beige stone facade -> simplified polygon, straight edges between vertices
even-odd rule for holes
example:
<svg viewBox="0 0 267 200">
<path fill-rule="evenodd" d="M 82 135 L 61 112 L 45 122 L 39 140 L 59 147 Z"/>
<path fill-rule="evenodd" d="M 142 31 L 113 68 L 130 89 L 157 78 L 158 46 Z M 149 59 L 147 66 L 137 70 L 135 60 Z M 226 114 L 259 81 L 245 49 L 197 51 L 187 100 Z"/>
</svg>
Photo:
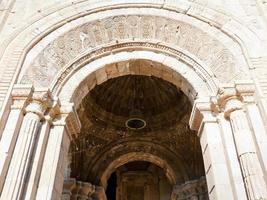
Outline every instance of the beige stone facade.
<svg viewBox="0 0 267 200">
<path fill-rule="evenodd" d="M 109 0 L 54 0 L 38 1 L 0 0 L 0 200 L 23 199 L 51 200 L 92 199 L 106 200 L 113 175 L 116 176 L 116 200 L 180 200 L 184 199 L 249 200 L 267 199 L 267 9 L 267 3 L 262 0 Z"/>
</svg>

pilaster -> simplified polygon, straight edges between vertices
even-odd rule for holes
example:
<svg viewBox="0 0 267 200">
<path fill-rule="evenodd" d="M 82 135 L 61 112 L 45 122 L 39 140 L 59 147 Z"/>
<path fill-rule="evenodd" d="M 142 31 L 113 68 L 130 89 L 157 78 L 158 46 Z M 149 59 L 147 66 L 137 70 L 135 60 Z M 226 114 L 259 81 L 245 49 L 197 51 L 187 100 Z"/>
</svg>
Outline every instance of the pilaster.
<svg viewBox="0 0 267 200">
<path fill-rule="evenodd" d="M 253 137 L 253 134 L 250 128 L 248 119 L 245 110 L 245 106 L 247 102 L 251 102 L 253 99 L 253 85 L 248 82 L 247 84 L 243 83 L 242 84 L 228 85 L 223 86 L 219 92 L 218 97 L 218 103 L 221 109 L 224 113 L 225 118 L 229 120 L 231 125 L 237 153 L 244 181 L 248 199 L 264 199 L 267 197 L 266 184 L 264 178 L 264 174 L 262 168 L 260 164 L 260 160 L 257 154 L 256 148 Z"/>
<path fill-rule="evenodd" d="M 261 99 L 256 96 L 257 92 L 253 83 L 246 83 L 238 82 L 240 83 L 236 83 L 236 86 L 237 92 L 242 100 L 243 104 L 244 102 L 243 108 L 247 116 L 249 123 L 250 129 L 252 130 L 252 134 L 253 140 L 255 144 L 257 154 L 262 167 L 264 172 L 265 182 L 267 181 L 267 157 L 266 159 L 267 151 L 267 137 L 266 124 L 264 120 L 264 117 L 260 111 L 260 109 Z"/>
<path fill-rule="evenodd" d="M 21 85 L 17 84 L 19 85 L 15 85 L 12 91 L 12 104 L 10 112 L 0 141 L 0 195 L 5 181 L 6 176 L 12 156 L 18 135 L 21 124 L 23 119 L 23 115 L 25 114 L 25 109 L 30 100 L 31 100 L 33 92 L 33 87 L 30 85 Z"/>
<path fill-rule="evenodd" d="M 51 97 L 50 92 L 46 89 L 42 88 L 40 89 L 35 89 L 30 102 L 25 109 L 26 113 L 23 119 L 12 157 L 4 185 L 1 196 L 1 199 L 20 199 L 24 197 L 24 191 L 26 184 L 28 181 L 28 173 L 31 169 L 32 165 L 32 158 L 36 148 L 36 141 L 38 140 L 41 121 L 44 117 L 44 114 L 51 103 Z"/>
<path fill-rule="evenodd" d="M 34 200 L 36 195 L 38 183 L 41 175 L 41 172 L 45 154 L 45 152 L 48 140 L 50 129 L 52 125 L 52 121 L 59 113 L 59 109 L 60 103 L 58 99 L 54 97 L 53 101 L 52 106 L 48 113 L 44 116 L 44 119 L 42 125 L 40 129 L 40 132 L 36 147 L 35 154 L 33 158 L 33 163 L 31 171 L 29 178 L 28 183 L 25 190 L 25 199 L 32 200 Z"/>
<path fill-rule="evenodd" d="M 78 117 L 72 103 L 71 104 L 60 105 L 60 110 L 59 114 L 55 116 L 54 120 L 52 122 L 52 127 L 51 127 L 47 144 L 41 175 L 37 192 L 36 198 L 41 200 L 46 199 L 60 199 L 62 192 L 62 187 L 64 180 L 64 172 L 67 166 L 67 160 L 69 147 L 71 139 L 74 136 L 80 131 L 80 123 Z"/>
<path fill-rule="evenodd" d="M 198 135 L 200 139 L 205 169 L 205 173 L 207 181 L 209 199 L 234 199 L 229 172 L 227 165 L 226 158 L 221 135 L 221 131 L 219 125 L 217 117 L 217 109 L 212 100 L 213 99 L 197 99 L 194 104 L 190 122 L 191 127 L 194 126 L 195 118 L 200 118 L 201 123 L 198 128 L 195 125 L 195 129 L 198 129 Z"/>
<path fill-rule="evenodd" d="M 247 199 L 247 196 L 243 179 L 239 163 L 239 160 L 236 151 L 235 143 L 234 140 L 231 126 L 229 120 L 225 119 L 224 114 L 219 112 L 218 119 L 221 131 L 226 158 L 227 163 L 231 179 L 232 190 L 233 190 L 234 195 L 234 199 L 240 199 L 242 200 Z"/>
</svg>

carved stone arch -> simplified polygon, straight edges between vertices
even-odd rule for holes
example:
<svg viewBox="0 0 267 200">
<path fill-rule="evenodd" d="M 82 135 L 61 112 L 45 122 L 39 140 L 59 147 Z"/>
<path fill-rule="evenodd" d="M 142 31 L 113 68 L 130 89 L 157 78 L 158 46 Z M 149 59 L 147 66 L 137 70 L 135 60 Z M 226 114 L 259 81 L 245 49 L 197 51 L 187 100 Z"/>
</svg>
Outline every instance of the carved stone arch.
<svg viewBox="0 0 267 200">
<path fill-rule="evenodd" d="M 80 100 L 89 89 L 84 84 L 93 73 L 102 73 L 101 70 L 109 69 L 108 65 L 115 66 L 121 62 L 127 62 L 131 59 L 146 59 L 164 65 L 166 69 L 175 69 L 180 78 L 184 78 L 185 88 L 181 87 L 188 96 L 192 103 L 198 92 L 200 97 L 212 96 L 220 83 L 230 83 L 234 80 L 251 78 L 249 74 L 249 68 L 255 64 L 253 58 L 265 55 L 263 46 L 258 36 L 237 20 L 211 9 L 203 7 L 195 3 L 186 1 L 174 1 L 170 3 L 163 1 L 156 2 L 151 0 L 141 1 L 131 4 L 126 4 L 119 0 L 110 2 L 100 0 L 94 6 L 92 1 L 80 1 L 70 5 L 63 4 L 58 12 L 45 11 L 35 16 L 13 35 L 3 45 L 5 51 L 1 52 L 0 69 L 6 69 L 0 76 L 10 87 L 1 87 L 0 105 L 2 109 L 0 114 L 1 120 L 0 129 L 5 126 L 7 117 L 4 113 L 9 113 L 11 101 L 11 91 L 15 83 L 34 83 L 35 87 L 44 86 L 54 89 L 55 96 L 59 96 L 63 104 L 72 102 L 77 106 Z M 193 109 L 199 113 L 199 108 L 204 117 L 200 134 L 207 136 L 202 136 L 204 150 L 209 151 L 205 142 L 209 143 L 209 147 L 223 149 L 222 143 L 211 143 L 206 139 L 216 137 L 220 139 L 222 130 L 219 126 L 217 116 L 213 116 L 210 106 L 210 101 L 205 102 L 197 101 Z M 54 164 L 62 164 L 61 151 L 65 154 L 69 144 L 65 141 L 65 146 L 61 147 L 61 142 L 69 137 L 64 135 L 56 145 L 50 136 L 46 155 L 45 170 L 49 168 L 50 177 L 55 178 L 49 164 L 50 156 L 56 156 Z M 217 191 L 225 191 L 223 187 L 218 189 L 210 185 L 214 195 L 226 195 L 225 199 L 231 199 L 240 193 L 232 195 L 232 189 L 228 171 L 229 167 L 226 161 L 226 157 L 223 153 L 219 153 L 220 159 L 226 169 L 224 174 L 217 173 L 216 175 L 226 176 L 224 184 L 228 187 L 227 194 L 222 193 Z M 58 136 L 58 130 L 63 134 L 66 123 L 70 125 L 69 112 L 76 116 L 69 103 L 69 108 L 64 110 L 65 104 L 62 108 L 59 119 L 54 123 L 55 127 L 51 128 L 50 135 Z M 237 126 L 241 122 L 242 127 L 246 127 L 250 135 L 249 123 L 241 105 L 240 107 L 229 109 L 238 114 L 241 120 L 232 120 L 229 125 Z M 244 92 L 249 98 L 252 91 L 245 89 L 241 91 L 235 85 L 231 90 L 228 100 L 240 101 L 235 97 Z M 252 191 L 251 187 L 260 185 L 264 187 L 264 180 L 261 176 L 261 167 L 255 168 L 255 173 L 259 181 L 252 185 L 244 185 L 248 191 Z M 180 37 L 183 27 L 188 28 L 186 34 L 196 30 L 197 35 L 184 34 L 185 38 L 181 44 L 176 45 L 174 40 Z M 206 51 L 201 52 L 199 47 L 193 42 L 196 38 L 202 42 L 202 46 L 209 43 L 205 49 L 214 50 L 211 57 Z M 108 48 L 113 45 L 117 49 L 98 57 L 94 53 Z M 114 24 L 116 37 L 110 37 L 108 30 L 101 32 L 102 28 L 109 29 L 109 24 Z M 259 163 L 259 159 L 255 156 L 244 158 L 244 163 L 248 162 L 251 165 Z M 220 172 L 221 166 L 211 160 L 212 166 L 207 169 L 211 172 L 213 171 Z M 127 21 L 129 16 L 135 16 L 143 22 L 136 25 Z M 93 33 L 88 33 L 78 29 L 88 22 Z M 129 45 L 133 43 L 146 44 L 134 46 L 130 52 L 128 47 L 121 51 L 124 44 Z M 49 188 L 44 189 L 51 193 L 55 186 L 53 180 L 49 180 Z M 88 63 L 83 63 L 86 54 L 96 58 Z M 152 57 L 148 59 L 139 53 L 148 52 L 159 57 Z M 242 175 L 249 178 L 248 171 L 245 164 L 245 169 L 241 168 Z M 94 40 L 94 45 L 85 42 L 88 35 Z M 59 57 L 54 47 L 64 47 Z M 66 38 L 71 40 L 65 52 L 64 42 Z M 181 73 L 179 66 L 186 65 L 186 73 Z M 20 147 L 12 143 L 11 146 L 20 154 Z M 115 59 L 118 55 L 124 55 L 128 58 L 123 60 Z M 39 79 L 48 72 L 47 82 Z M 159 29 L 160 34 L 153 32 L 155 23 Z M 22 119 L 17 119 L 17 124 L 15 129 L 19 129 Z M 47 183 L 47 177 L 45 171 L 41 181 Z M 207 157 L 217 160 L 216 153 L 211 150 L 212 157 Z M 15 111 L 10 113 L 9 126 L 13 123 L 12 115 Z M 217 176 L 215 186 L 220 185 L 220 176 Z M 29 162 L 25 159 L 21 159 L 22 164 L 27 166 Z M 96 68 L 90 68 L 90 64 L 99 62 Z M 69 132 L 78 132 L 72 127 L 67 127 Z M 237 153 L 240 157 L 246 154 L 238 149 Z M 62 172 L 62 168 L 56 166 L 53 170 Z M 178 58 L 170 49 L 178 51 Z M 254 148 L 254 139 L 252 138 L 250 147 Z M 23 184 L 23 180 L 18 178 L 17 183 Z M 21 106 L 11 108 L 24 110 Z M 195 62 L 200 64 L 200 69 L 196 67 Z M 242 138 L 236 137 L 237 141 L 242 142 Z M 89 51 L 80 52 L 81 49 L 89 49 Z M 48 59 L 38 55 L 48 55 Z M 191 89 L 195 93 L 190 93 L 187 89 Z M 106 79 L 99 79 L 99 84 Z M 134 33 L 135 28 L 141 32 Z M 253 152 L 253 156 L 257 154 L 253 148 Z M 125 24 L 133 27 L 128 29 Z M 77 37 L 80 43 L 77 47 Z M 13 156 L 12 163 L 16 161 Z M 186 58 L 191 58 L 186 63 Z M 82 81 L 79 75 L 83 75 Z M 31 129 L 38 133 L 37 129 Z M 95 46 L 101 47 L 96 50 Z M 235 136 L 239 133 L 234 131 Z"/>
<path fill-rule="evenodd" d="M 111 163 L 110 164 L 105 170 L 102 174 L 101 179 L 100 177 L 101 186 L 102 184 L 105 189 L 107 181 L 110 176 L 116 169 L 125 164 L 129 162 L 136 161 L 146 161 L 156 165 L 156 166 L 161 167 L 164 171 L 166 176 L 171 184 L 174 185 L 176 184 L 176 174 L 166 161 L 159 157 L 158 156 L 147 153 L 133 152 L 122 155 Z"/>
<path fill-rule="evenodd" d="M 236 42 L 231 38 L 202 22 L 196 21 L 189 17 L 172 11 L 160 10 L 153 8 L 125 8 L 99 13 L 90 15 L 79 18 L 66 24 L 44 38 L 29 52 L 25 60 L 19 81 L 25 83 L 32 82 L 37 86 L 51 85 L 55 75 L 62 69 L 65 71 L 75 70 L 75 65 L 79 65 L 80 60 L 84 61 L 85 57 L 79 55 L 92 54 L 98 54 L 97 48 L 101 47 L 100 52 L 109 46 L 116 44 L 121 45 L 136 42 L 163 44 L 165 46 L 179 51 L 180 57 L 188 57 L 192 60 L 197 60 L 203 63 L 202 68 L 209 73 L 214 74 L 213 79 L 217 79 L 221 82 L 231 82 L 233 78 L 243 79 L 249 77 L 248 68 L 245 58 L 241 58 L 242 51 Z M 109 48 L 111 52 L 116 51 L 117 47 Z M 119 14 L 127 11 L 127 15 Z M 97 18 L 100 14 L 101 18 Z M 195 35 L 191 35 L 192 31 Z"/>
<path fill-rule="evenodd" d="M 86 65 L 75 73 L 64 82 L 62 82 L 63 87 L 58 90 L 56 94 L 63 103 L 73 102 L 76 107 L 80 104 L 81 101 L 96 84 L 100 84 L 108 79 L 120 76 L 131 74 L 153 76 L 161 78 L 172 83 L 182 90 L 188 97 L 192 104 L 197 97 L 205 97 L 214 95 L 217 91 L 217 86 L 213 81 L 205 82 L 206 79 L 197 74 L 194 70 L 182 62 L 180 62 L 177 58 L 163 54 L 149 51 L 133 51 L 131 52 L 122 52 L 116 53 L 102 57 Z M 130 68 L 129 64 L 135 60 L 143 61 L 143 65 L 139 68 Z"/>
<path fill-rule="evenodd" d="M 131 140 L 126 140 L 117 144 L 114 144 L 107 147 L 102 151 L 98 153 L 100 154 L 96 158 L 89 163 L 88 168 L 88 172 L 91 171 L 91 177 L 96 184 L 101 184 L 105 187 L 108 179 L 112 172 L 117 168 L 129 162 L 134 161 L 147 161 L 152 163 L 162 168 L 171 183 L 174 184 L 182 183 L 189 180 L 189 166 L 186 165 L 186 163 L 182 162 L 182 158 L 167 148 L 156 142 L 149 141 L 143 140 L 136 140 L 136 137 Z"/>
<path fill-rule="evenodd" d="M 32 48 L 50 33 L 56 29 L 63 26 L 68 22 L 70 22 L 78 18 L 103 10 L 115 9 L 116 7 L 125 8 L 133 8 L 137 9 L 141 6 L 153 8 L 162 8 L 157 12 L 159 13 L 164 10 L 168 10 L 174 13 L 179 13 L 190 18 L 196 22 L 207 24 L 208 28 L 206 30 L 213 28 L 216 33 L 224 34 L 231 39 L 234 40 L 241 49 L 244 54 L 249 66 L 251 66 L 249 59 L 256 55 L 261 55 L 265 52 L 261 45 L 261 41 L 254 31 L 245 27 L 240 21 L 217 11 L 194 2 L 189 2 L 185 0 L 179 2 L 173 1 L 169 2 L 161 1 L 156 2 L 154 1 L 141 1 L 137 3 L 134 0 L 132 4 L 126 4 L 122 1 L 114 1 L 110 2 L 102 1 L 97 1 L 97 3 L 81 1 L 70 4 L 66 2 L 42 10 L 42 14 L 38 13 L 34 15 L 26 22 L 21 25 L 10 37 L 1 44 L 4 47 L 5 51 L 0 52 L 1 60 L 0 65 L 1 69 L 6 67 L 6 63 L 9 58 L 12 58 L 12 62 L 9 62 L 9 71 L 0 76 L 11 83 L 10 88 L 1 88 L 1 93 L 6 94 L 5 98 L 1 98 L 0 101 L 2 107 L 0 115 L 4 126 L 6 118 L 2 114 L 9 109 L 10 101 L 10 91 L 14 84 L 17 80 L 18 76 L 21 71 L 21 67 L 27 55 Z M 243 57 L 243 55 L 238 55 L 239 57 Z M 74 5 L 76 9 L 72 9 Z M 56 11 L 60 10 L 60 14 Z"/>
</svg>

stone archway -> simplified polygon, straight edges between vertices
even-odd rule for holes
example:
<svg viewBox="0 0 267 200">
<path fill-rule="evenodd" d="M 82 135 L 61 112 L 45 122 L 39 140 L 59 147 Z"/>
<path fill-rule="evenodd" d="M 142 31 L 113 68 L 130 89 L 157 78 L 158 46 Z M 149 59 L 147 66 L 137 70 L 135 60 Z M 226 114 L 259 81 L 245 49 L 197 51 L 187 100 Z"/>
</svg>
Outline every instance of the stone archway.
<svg viewBox="0 0 267 200">
<path fill-rule="evenodd" d="M 145 59 L 160 63 L 167 69 L 173 69 L 176 73 L 174 79 L 179 83 L 184 83 L 179 86 L 194 104 L 190 125 L 194 129 L 199 130 L 206 171 L 210 178 L 208 182 L 210 197 L 218 199 L 244 199 L 248 197 L 260 198 L 265 196 L 264 181 L 262 176 L 266 173 L 259 164 L 263 159 L 262 151 L 256 154 L 256 149 L 253 139 L 253 134 L 249 128 L 249 120 L 254 111 L 261 120 L 257 107 L 252 100 L 254 92 L 253 85 L 247 82 L 233 84 L 234 80 L 249 78 L 247 62 L 239 43 L 221 31 L 205 22 L 174 10 L 162 9 L 153 6 L 141 9 L 133 6 L 126 6 L 122 8 L 116 8 L 118 13 L 131 12 L 130 18 L 138 13 L 137 19 L 145 18 L 143 22 L 137 25 L 124 23 L 133 27 L 137 26 L 141 29 L 140 35 L 133 40 L 129 33 L 120 30 L 126 25 L 120 23 L 127 19 L 121 14 L 112 15 L 107 11 L 99 12 L 102 22 L 90 20 L 97 16 L 92 13 L 74 18 L 68 23 L 52 26 L 58 31 L 47 31 L 50 33 L 35 45 L 31 47 L 32 51 L 24 50 L 31 43 L 23 44 L 24 56 L 19 57 L 26 60 L 19 67 L 15 66 L 9 70 L 17 69 L 21 72 L 21 76 L 12 76 L 14 81 L 19 84 L 12 87 L 12 107 L 10 107 L 11 100 L 8 95 L 6 99 L 6 105 L 2 110 L 11 110 L 7 118 L 3 117 L 6 127 L 2 133 L 1 144 L 7 146 L 7 152 L 14 153 L 12 158 L 4 156 L 0 171 L 1 175 L 0 185 L 6 195 L 0 198 L 11 199 L 23 195 L 28 191 L 27 195 L 34 197 L 38 195 L 47 194 L 43 199 L 50 199 L 52 194 L 59 198 L 57 193 L 63 178 L 62 170 L 68 149 L 70 139 L 79 132 L 80 125 L 75 109 L 82 99 L 95 83 L 85 86 L 83 81 L 97 70 L 95 81 L 99 83 L 109 78 L 105 66 L 110 63 L 112 69 L 115 63 L 135 59 Z M 185 33 L 182 45 L 168 40 L 177 39 L 183 28 L 187 33 L 194 29 L 201 40 L 197 41 L 202 45 L 209 44 L 206 48 L 214 52 L 210 58 L 205 60 L 206 56 L 198 52 L 200 47 L 192 44 L 192 40 Z M 93 27 L 94 32 L 92 36 L 95 46 L 88 51 L 79 51 L 85 49 L 86 39 L 89 33 L 78 30 L 83 25 Z M 106 32 L 98 34 L 105 21 L 109 19 L 116 28 L 116 38 L 112 38 L 109 44 L 101 42 L 109 39 L 107 22 Z M 230 155 L 230 150 L 226 149 L 223 144 L 227 133 L 233 133 L 233 142 L 227 142 L 237 153 L 238 159 Z M 73 38 L 73 45 L 61 54 L 53 52 L 57 47 L 64 49 L 62 43 L 66 39 Z M 169 19 L 173 27 L 162 25 L 156 26 L 163 34 L 158 38 L 155 29 L 149 27 L 163 21 L 166 25 Z M 33 166 L 29 184 L 24 186 L 25 176 L 29 170 L 27 166 Z M 256 163 L 255 175 L 247 174 L 247 170 L 252 163 Z M 43 89 L 38 89 L 39 85 L 51 88 L 53 95 Z M 111 75 L 111 77 L 120 76 L 124 73 L 137 73 L 133 70 Z M 223 83 L 231 83 L 218 91 L 218 85 Z M 245 141 L 250 144 L 248 148 L 238 145 Z M 149 11 L 152 16 L 140 15 L 140 11 L 144 12 Z M 14 166 L 14 161 L 21 162 L 21 169 Z M 238 169 L 237 176 L 233 178 L 233 168 Z M 238 137 L 240 132 L 245 132 L 246 138 Z M 28 132 L 32 133 L 33 137 L 25 139 Z M 170 81 L 173 77 L 166 73 L 166 79 Z M 54 159 L 47 168 L 51 154 Z M 247 114 L 243 113 L 248 107 L 252 109 Z M 230 192 L 223 196 L 221 192 L 226 190 Z M 45 81 L 40 79 L 40 75 L 45 75 Z M 34 89 L 26 83 L 34 83 Z M 38 192 L 36 184 L 40 176 Z M 75 46 L 77 37 L 80 46 Z M 90 69 L 92 63 L 98 67 Z M 220 160 L 215 159 L 218 155 L 222 156 Z M 217 73 L 226 68 L 225 73 Z M 25 30 L 18 38 L 24 34 L 29 33 Z M 20 156 L 20 150 L 26 152 Z M 35 137 L 40 129 L 40 136 Z M 59 180 L 57 186 L 54 179 Z M 168 36 L 168 32 L 175 35 Z M 42 57 L 45 53 L 49 57 Z M 25 106 L 27 114 L 24 116 Z M 36 162 L 32 164 L 32 157 Z M 249 107 L 248 102 L 254 107 Z M 14 181 L 15 176 L 19 181 Z M 15 123 L 15 127 L 9 128 Z M 241 122 L 242 127 L 237 126 Z M 75 34 L 79 36 L 72 38 Z M 224 179 L 219 178 L 224 175 Z M 229 159 L 230 163 L 225 161 Z"/>
<path fill-rule="evenodd" d="M 161 178 L 166 185 L 170 184 L 168 191 L 174 186 L 183 184 L 190 181 L 198 179 L 204 175 L 202 156 L 200 150 L 199 140 L 194 132 L 190 131 L 188 125 L 190 110 L 190 103 L 186 96 L 175 85 L 154 76 L 150 76 L 126 74 L 127 75 L 112 78 L 95 86 L 83 99 L 81 104 L 77 108 L 82 127 L 81 132 L 77 138 L 72 142 L 70 151 L 71 169 L 71 177 L 84 182 L 89 182 L 107 188 L 107 181 L 113 172 L 120 173 L 118 185 L 121 185 L 117 195 L 134 195 L 126 193 L 126 186 L 131 192 L 131 187 L 135 187 L 144 192 L 142 179 L 138 175 L 143 173 L 148 175 L 154 172 L 154 180 L 146 185 L 155 184 L 147 190 L 156 190 L 153 192 L 148 192 L 146 196 L 151 196 L 151 193 L 155 193 L 154 199 L 160 197 L 155 194 L 158 192 L 156 188 L 164 189 L 163 185 L 156 185 Z M 150 72 L 157 70 L 165 71 L 155 63 L 145 60 L 129 60 L 131 61 L 118 63 L 116 64 L 130 69 L 143 68 L 148 67 Z M 138 110 L 141 118 L 146 122 L 146 126 L 139 130 L 129 130 L 125 124 L 127 120 L 131 115 L 131 112 Z M 129 164 L 134 161 L 145 161 L 155 165 L 163 172 L 163 176 L 159 170 L 153 171 L 149 171 L 145 167 L 146 171 L 141 172 L 140 168 L 134 168 L 130 167 L 131 171 L 127 173 L 120 168 Z M 137 179 L 136 183 L 140 182 L 140 186 L 128 184 L 123 184 L 123 180 L 126 180 L 131 177 Z M 205 185 L 202 190 L 196 195 L 205 194 Z M 82 86 L 92 83 L 82 80 Z M 106 71 L 110 71 L 110 65 L 105 66 Z M 171 191 L 164 196 L 171 196 Z M 64 195 L 69 192 L 65 189 Z M 164 195 L 162 192 L 162 199 Z"/>
</svg>

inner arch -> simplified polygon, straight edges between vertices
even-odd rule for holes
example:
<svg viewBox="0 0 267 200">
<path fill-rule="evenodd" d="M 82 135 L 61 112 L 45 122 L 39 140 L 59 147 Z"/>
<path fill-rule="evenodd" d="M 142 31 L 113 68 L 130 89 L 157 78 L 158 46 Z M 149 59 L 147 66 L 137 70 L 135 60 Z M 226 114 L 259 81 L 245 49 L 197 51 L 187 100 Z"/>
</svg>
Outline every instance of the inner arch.
<svg viewBox="0 0 267 200">
<path fill-rule="evenodd" d="M 131 74 L 153 76 L 161 78 L 174 84 L 184 92 L 192 104 L 196 98 L 209 96 L 217 92 L 217 85 L 211 79 L 193 69 L 193 67 L 182 62 L 178 59 L 169 55 L 157 52 L 149 51 L 133 51 L 129 52 L 122 52 L 116 53 L 102 57 L 93 61 L 61 80 L 63 81 L 58 85 L 59 87 L 55 92 L 59 95 L 61 102 L 74 102 L 75 107 L 81 103 L 81 101 L 95 85 L 98 85 L 108 80 L 108 79 Z"/>
<path fill-rule="evenodd" d="M 87 182 L 97 185 L 106 189 L 111 174 L 115 172 L 121 174 L 127 179 L 130 177 L 134 178 L 136 183 L 140 183 L 139 187 L 143 187 L 139 178 L 140 173 L 150 178 L 149 172 L 135 171 L 132 175 L 132 172 L 120 171 L 124 166 L 132 162 L 148 162 L 160 168 L 166 178 L 172 187 L 179 185 L 181 189 L 187 182 L 199 180 L 205 175 L 199 140 L 195 132 L 189 129 L 188 121 L 192 105 L 190 101 L 181 88 L 167 80 L 168 77 L 175 82 L 171 75 L 176 72 L 166 69 L 163 65 L 146 60 L 141 59 L 127 61 L 111 64 L 99 69 L 93 73 L 96 82 L 85 82 L 91 80 L 87 78 L 83 80 L 82 84 L 86 86 L 89 91 L 83 98 L 78 105 L 77 110 L 82 126 L 81 132 L 76 139 L 73 140 L 70 151 L 71 165 L 71 176 L 78 181 Z M 134 117 L 136 117 L 145 121 L 147 126 L 142 129 L 134 130 L 126 126 L 125 122 Z M 158 76 L 139 73 L 146 68 L 151 72 L 151 68 L 158 71 Z M 131 73 L 118 74 L 118 67 L 126 68 Z M 74 95 L 75 99 L 79 99 L 79 95 Z M 121 184 L 122 179 L 118 179 L 118 184 Z M 121 193 L 121 195 L 129 195 L 126 193 Z M 127 185 L 130 187 L 136 187 L 132 185 Z"/>
</svg>

